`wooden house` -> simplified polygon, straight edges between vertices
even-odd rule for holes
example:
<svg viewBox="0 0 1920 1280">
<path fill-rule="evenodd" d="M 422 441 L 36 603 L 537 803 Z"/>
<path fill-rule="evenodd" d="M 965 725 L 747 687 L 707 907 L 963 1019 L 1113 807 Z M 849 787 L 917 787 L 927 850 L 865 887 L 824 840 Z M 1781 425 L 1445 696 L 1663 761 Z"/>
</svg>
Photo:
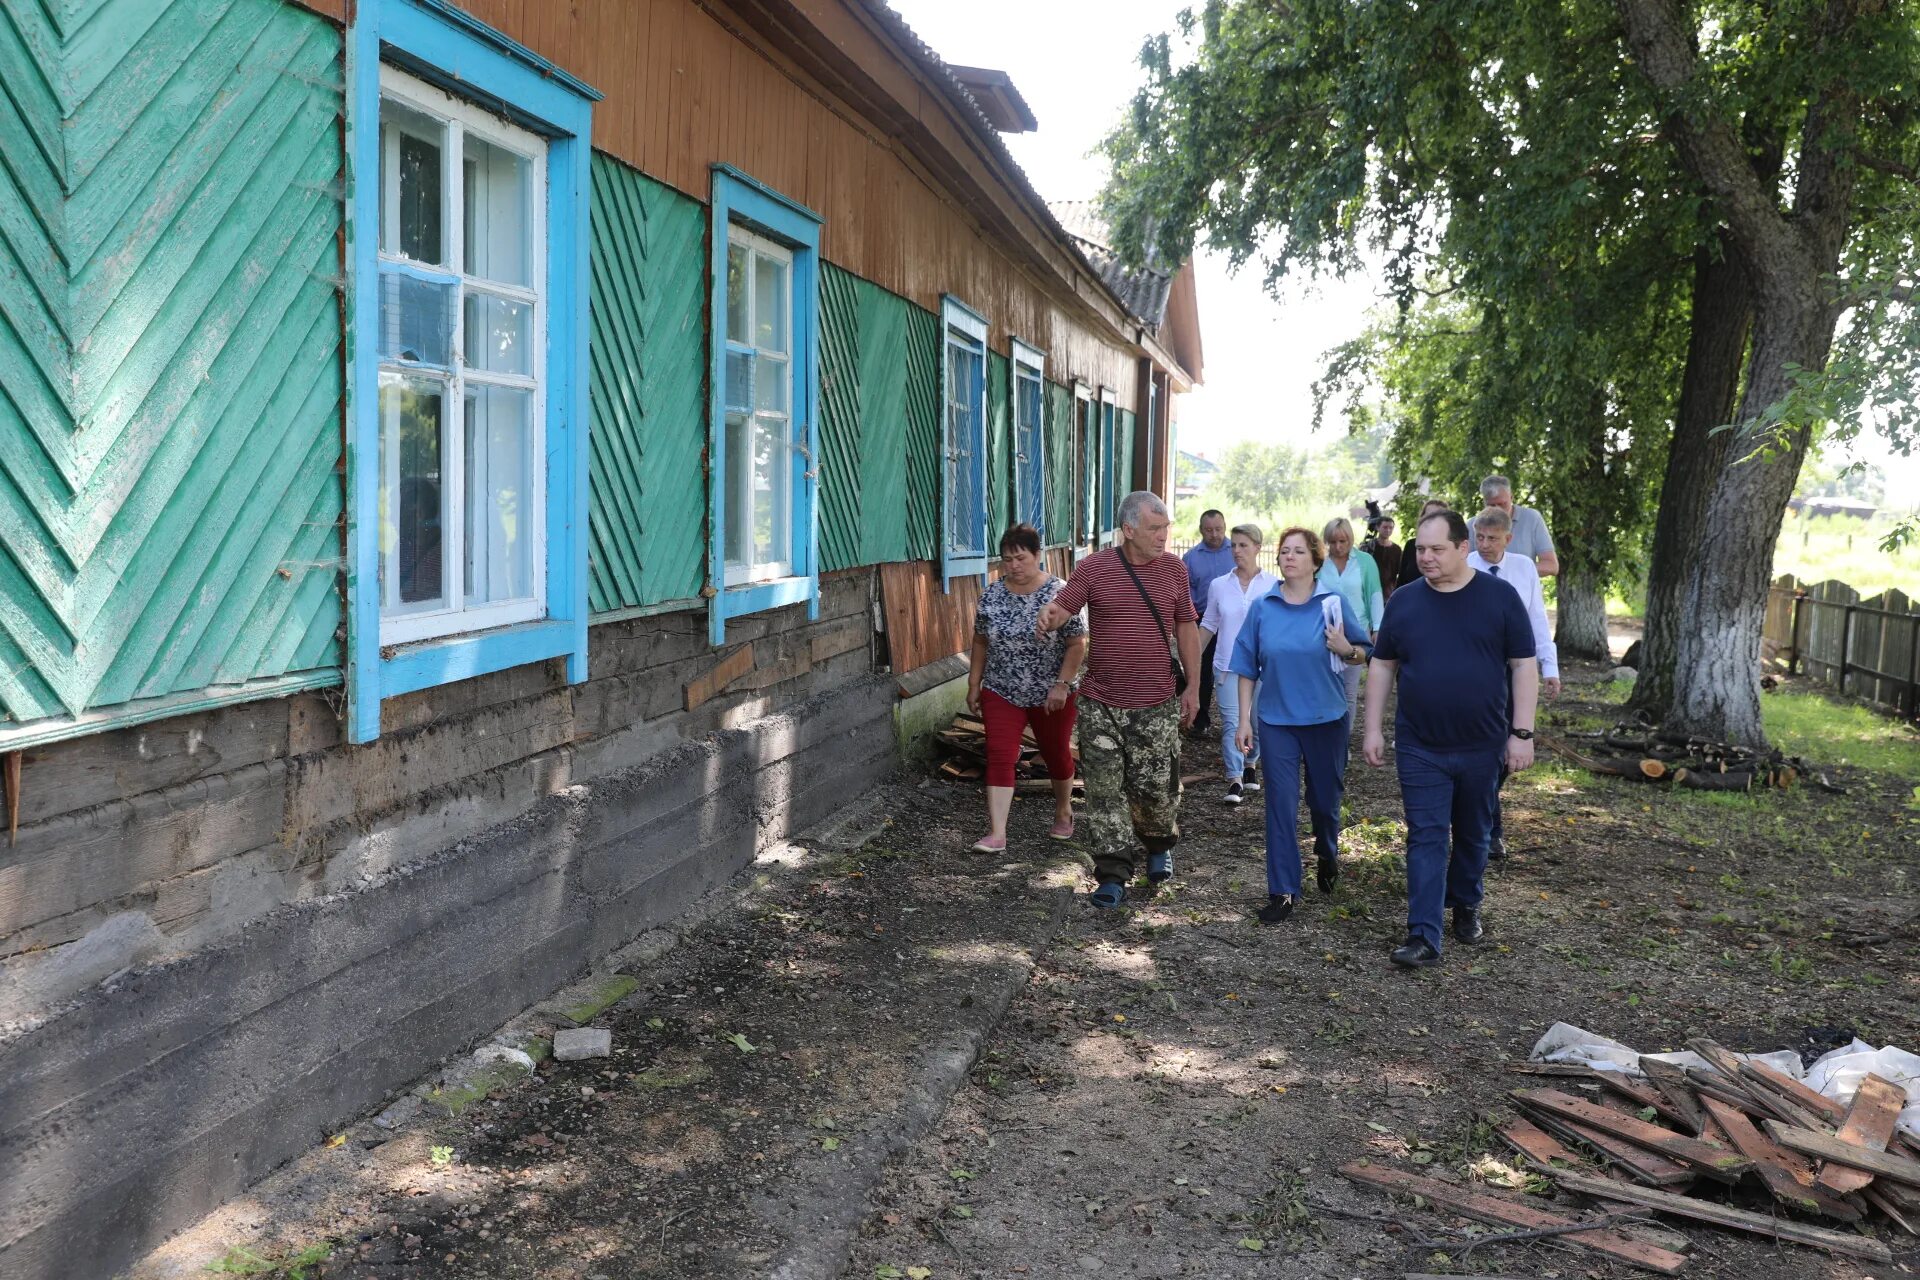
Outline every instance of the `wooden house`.
<svg viewBox="0 0 1920 1280">
<path fill-rule="evenodd" d="M 1083 211 L 1048 209 L 996 132 L 1033 123 L 1004 74 L 945 65 L 879 0 L 0 0 L 0 755 L 11 830 L 0 867 L 0 1273 L 22 1280 L 104 1274 L 737 871 L 765 844 L 819 819 L 897 765 L 896 707 L 960 650 L 1001 529 L 1020 518 L 1040 526 L 1059 568 L 1109 538 L 1121 494 L 1170 487 L 1175 399 L 1201 372 L 1191 270 L 1129 273 Z"/>
</svg>

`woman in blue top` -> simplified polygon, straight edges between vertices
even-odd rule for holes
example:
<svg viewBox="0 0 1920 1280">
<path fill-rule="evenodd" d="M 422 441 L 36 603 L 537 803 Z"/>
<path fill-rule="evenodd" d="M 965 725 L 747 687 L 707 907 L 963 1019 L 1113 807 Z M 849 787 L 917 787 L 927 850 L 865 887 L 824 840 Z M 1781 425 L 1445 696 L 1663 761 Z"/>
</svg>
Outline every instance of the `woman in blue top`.
<svg viewBox="0 0 1920 1280">
<path fill-rule="evenodd" d="M 1309 529 L 1294 526 L 1281 536 L 1277 555 L 1281 582 L 1251 607 L 1234 645 L 1231 669 L 1239 679 L 1239 706 L 1255 710 L 1242 716 L 1238 730 L 1240 750 L 1250 751 L 1256 724 L 1265 771 L 1266 856 L 1269 900 L 1258 916 L 1265 923 L 1279 923 L 1291 915 L 1300 893 L 1301 871 L 1297 821 L 1301 773 L 1304 766 L 1317 861 L 1317 882 L 1322 893 L 1331 893 L 1338 876 L 1337 845 L 1348 742 L 1344 670 L 1366 662 L 1371 646 L 1367 627 L 1338 591 L 1315 580 L 1325 556 L 1319 538 Z"/>
</svg>

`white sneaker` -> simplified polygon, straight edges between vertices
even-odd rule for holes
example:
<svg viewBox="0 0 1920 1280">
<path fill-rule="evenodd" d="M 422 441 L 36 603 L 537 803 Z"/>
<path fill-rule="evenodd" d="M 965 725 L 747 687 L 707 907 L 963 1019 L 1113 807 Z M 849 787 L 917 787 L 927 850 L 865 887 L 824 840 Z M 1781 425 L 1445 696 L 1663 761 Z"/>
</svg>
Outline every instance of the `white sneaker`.
<svg viewBox="0 0 1920 1280">
<path fill-rule="evenodd" d="M 1240 805 L 1243 801 L 1243 785 L 1239 782 L 1234 782 L 1229 785 L 1222 801 L 1229 805 Z"/>
</svg>

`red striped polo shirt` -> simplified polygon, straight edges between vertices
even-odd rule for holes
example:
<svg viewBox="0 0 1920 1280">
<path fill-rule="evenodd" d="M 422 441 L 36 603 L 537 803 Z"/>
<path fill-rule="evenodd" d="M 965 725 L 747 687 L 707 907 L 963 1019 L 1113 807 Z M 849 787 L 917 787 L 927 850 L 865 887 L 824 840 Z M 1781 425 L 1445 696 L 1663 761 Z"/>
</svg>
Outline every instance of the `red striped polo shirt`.
<svg viewBox="0 0 1920 1280">
<path fill-rule="evenodd" d="M 1088 610 L 1091 639 L 1082 691 L 1089 698 L 1113 707 L 1135 709 L 1155 706 L 1174 696 L 1169 641 L 1175 640 L 1180 622 L 1197 622 L 1184 564 L 1172 554 L 1163 554 L 1146 564 L 1132 566 L 1167 627 L 1165 639 L 1115 547 L 1096 552 L 1077 565 L 1053 602 L 1070 613 Z"/>
</svg>

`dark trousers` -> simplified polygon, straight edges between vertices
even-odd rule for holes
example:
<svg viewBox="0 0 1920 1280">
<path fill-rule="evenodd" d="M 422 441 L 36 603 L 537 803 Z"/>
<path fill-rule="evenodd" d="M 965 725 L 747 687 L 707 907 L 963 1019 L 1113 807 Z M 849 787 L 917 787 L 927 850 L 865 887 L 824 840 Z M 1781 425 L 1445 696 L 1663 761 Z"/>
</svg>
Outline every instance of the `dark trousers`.
<svg viewBox="0 0 1920 1280">
<path fill-rule="evenodd" d="M 1407 826 L 1408 932 L 1441 949 L 1442 919 L 1445 908 L 1478 908 L 1481 901 L 1504 743 L 1465 751 L 1433 751 L 1413 741 L 1402 730 L 1394 746 Z"/>
<path fill-rule="evenodd" d="M 1215 686 L 1214 661 L 1217 643 L 1217 636 L 1209 639 L 1201 656 L 1199 679 L 1198 712 L 1192 731 L 1197 736 L 1209 729 L 1211 722 L 1210 710 Z"/>
<path fill-rule="evenodd" d="M 1270 724 L 1256 720 L 1265 782 L 1266 864 L 1269 895 L 1300 895 L 1302 866 L 1298 842 L 1298 815 L 1303 768 L 1316 858 L 1336 858 L 1343 788 L 1348 754 L 1344 718 L 1320 724 L 1300 726 Z"/>
<path fill-rule="evenodd" d="M 1510 774 L 1503 753 L 1496 784 L 1493 816 L 1490 829 L 1490 844 L 1504 840 L 1503 816 L 1499 794 Z"/>
</svg>

